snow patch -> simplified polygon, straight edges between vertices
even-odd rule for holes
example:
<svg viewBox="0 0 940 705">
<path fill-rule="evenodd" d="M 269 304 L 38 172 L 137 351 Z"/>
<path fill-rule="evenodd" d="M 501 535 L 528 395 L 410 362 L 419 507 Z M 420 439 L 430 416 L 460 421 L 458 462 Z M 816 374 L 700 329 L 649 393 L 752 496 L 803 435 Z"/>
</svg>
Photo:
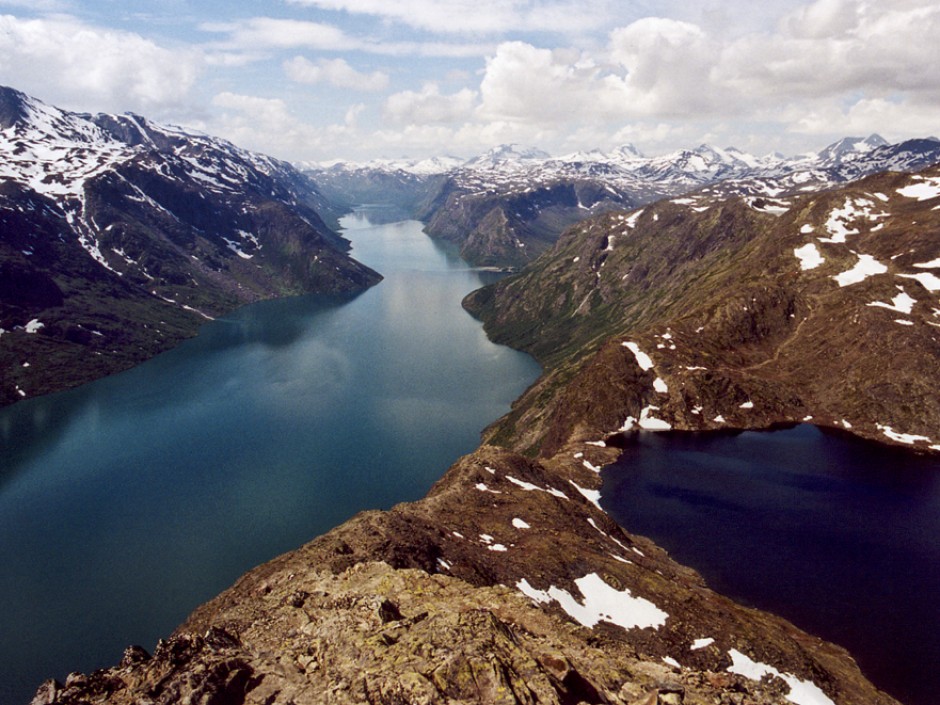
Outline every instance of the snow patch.
<svg viewBox="0 0 940 705">
<path fill-rule="evenodd" d="M 940 291 L 940 278 L 931 273 L 920 273 L 912 275 L 904 274 L 897 275 L 901 277 L 916 280 L 930 292 Z"/>
<path fill-rule="evenodd" d="M 641 351 L 636 343 L 632 342 L 623 342 L 622 345 L 632 351 L 638 364 L 643 371 L 647 371 L 653 368 L 654 365 L 650 357 L 645 353 Z"/>
<path fill-rule="evenodd" d="M 814 243 L 809 243 L 801 247 L 794 249 L 794 255 L 800 260 L 801 270 L 805 271 L 814 269 L 822 265 L 825 261 Z"/>
<path fill-rule="evenodd" d="M 751 401 L 749 401 L 744 403 L 739 406 L 740 409 L 753 409 L 755 404 Z"/>
<path fill-rule="evenodd" d="M 802 680 L 790 674 L 782 673 L 771 666 L 754 661 L 733 648 L 729 653 L 733 663 L 727 670 L 732 673 L 738 674 L 752 680 L 758 681 L 768 674 L 782 678 L 790 687 L 790 692 L 785 696 L 789 701 L 801 705 L 836 705 L 818 686 L 811 682 Z"/>
<path fill-rule="evenodd" d="M 888 270 L 887 266 L 877 261 L 870 255 L 862 254 L 858 255 L 858 261 L 853 268 L 833 277 L 838 283 L 840 287 L 843 287 L 862 282 L 867 278 L 876 275 L 886 273 Z"/>
<path fill-rule="evenodd" d="M 519 518 L 513 518 L 512 523 L 513 527 L 524 530 L 529 529 L 532 527 L 528 523 L 523 520 Z"/>
<path fill-rule="evenodd" d="M 604 511 L 600 505 L 601 492 L 598 490 L 593 490 L 581 487 L 572 480 L 568 480 L 578 491 L 581 495 L 595 506 L 601 511 Z"/>
<path fill-rule="evenodd" d="M 911 314 L 916 301 L 902 290 L 902 293 L 894 297 L 891 304 L 878 301 L 868 303 L 867 306 L 874 307 L 882 307 L 900 313 Z"/>
<path fill-rule="evenodd" d="M 691 650 L 699 650 L 707 647 L 715 643 L 715 639 L 711 638 L 702 638 L 694 641 L 691 647 Z"/>
<path fill-rule="evenodd" d="M 672 429 L 671 424 L 664 420 L 654 418 L 650 416 L 651 412 L 659 409 L 659 407 L 653 406 L 647 406 L 641 411 L 640 418 L 628 417 L 619 431 L 623 432 L 630 431 L 636 426 L 644 430 L 659 431 L 668 431 Z"/>
<path fill-rule="evenodd" d="M 898 189 L 897 193 L 908 198 L 916 198 L 919 202 L 940 196 L 940 178 L 927 178 L 919 183 L 914 184 Z"/>
<path fill-rule="evenodd" d="M 876 424 L 876 427 L 887 437 L 894 441 L 910 445 L 920 442 L 932 443 L 929 437 L 919 435 L 907 434 L 896 432 L 892 429 L 892 427 L 880 424 Z"/>
<path fill-rule="evenodd" d="M 32 319 L 26 324 L 25 328 L 25 332 L 29 334 L 35 334 L 45 327 L 45 325 L 37 319 Z"/>
<path fill-rule="evenodd" d="M 622 627 L 627 630 L 637 628 L 660 628 L 670 616 L 647 599 L 633 596 L 629 589 L 619 591 L 609 585 L 594 572 L 576 580 L 575 584 L 583 597 L 583 603 L 579 602 L 568 591 L 552 586 L 546 591 L 538 590 L 531 586 L 526 579 L 519 580 L 515 586 L 524 594 L 540 604 L 548 604 L 556 600 L 564 611 L 577 622 L 591 629 L 602 620 Z"/>
<path fill-rule="evenodd" d="M 657 377 L 654 381 L 653 386 L 655 391 L 661 394 L 668 394 L 669 389 L 665 381 L 661 378 Z"/>
</svg>

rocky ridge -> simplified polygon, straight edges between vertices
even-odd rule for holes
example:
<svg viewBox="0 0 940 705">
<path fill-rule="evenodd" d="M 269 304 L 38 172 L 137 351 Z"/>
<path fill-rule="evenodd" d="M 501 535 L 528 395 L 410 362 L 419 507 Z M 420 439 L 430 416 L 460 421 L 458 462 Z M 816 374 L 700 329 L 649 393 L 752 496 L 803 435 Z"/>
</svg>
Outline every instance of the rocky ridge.
<svg viewBox="0 0 940 705">
<path fill-rule="evenodd" d="M 136 115 L 81 115 L 53 108 L 10 88 L 0 88 L 0 146 L 5 156 L 0 168 L 0 370 L 0 404 L 73 386 L 134 365 L 192 335 L 204 321 L 245 303 L 280 295 L 316 292 L 339 294 L 361 291 L 381 277 L 348 257 L 349 244 L 327 227 L 319 215 L 332 213 L 312 182 L 288 164 L 239 149 L 223 140 L 156 125 Z"/>
<path fill-rule="evenodd" d="M 512 413 L 489 430 L 490 441 L 508 443 L 525 452 L 550 455 L 576 437 L 595 441 L 636 429 L 703 430 L 757 428 L 808 421 L 883 442 L 903 445 L 927 452 L 940 450 L 940 407 L 932 383 L 940 369 L 938 302 L 940 245 L 935 236 L 940 198 L 940 171 L 936 167 L 914 175 L 885 172 L 842 188 L 771 201 L 759 198 L 716 198 L 709 191 L 661 202 L 641 210 L 596 218 L 569 232 L 551 253 L 520 274 L 469 296 L 465 305 L 482 318 L 492 338 L 532 352 L 549 370 L 517 403 Z"/>
<path fill-rule="evenodd" d="M 151 655 L 131 648 L 119 666 L 87 675 L 73 674 L 65 684 L 45 683 L 32 703 L 122 703 L 218 702 L 233 703 L 580 703 L 736 703 L 852 703 L 877 705 L 895 702 L 865 681 L 846 652 L 800 631 L 779 618 L 740 606 L 708 590 L 696 573 L 676 564 L 650 542 L 624 533 L 590 499 L 599 480 L 595 467 L 614 458 L 611 449 L 576 443 L 551 459 L 535 461 L 487 445 L 458 462 L 423 500 L 384 512 L 366 512 L 326 535 L 247 574 L 235 586 L 201 608 Z"/>
</svg>

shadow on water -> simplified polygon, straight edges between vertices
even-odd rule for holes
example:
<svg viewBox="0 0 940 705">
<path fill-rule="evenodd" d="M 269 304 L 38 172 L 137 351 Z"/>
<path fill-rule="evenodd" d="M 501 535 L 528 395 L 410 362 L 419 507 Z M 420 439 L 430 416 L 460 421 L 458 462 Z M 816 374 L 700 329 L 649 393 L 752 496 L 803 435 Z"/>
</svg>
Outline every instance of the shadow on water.
<svg viewBox="0 0 940 705">
<path fill-rule="evenodd" d="M 940 580 L 940 460 L 804 425 L 781 431 L 728 434 L 640 433 L 619 439 L 623 455 L 603 471 L 602 506 L 627 530 L 648 536 L 669 551 L 675 559 L 700 571 L 711 587 L 742 602 L 785 616 L 803 629 L 850 649 L 866 675 L 877 685 L 909 705 L 933 705 L 940 690 L 940 610 L 936 607 Z"/>
<path fill-rule="evenodd" d="M 190 385 L 180 385 L 177 375 L 189 367 L 191 358 L 199 357 L 211 361 L 212 356 L 241 347 L 256 345 L 273 350 L 290 347 L 309 334 L 317 319 L 330 316 L 362 294 L 357 293 L 346 295 L 310 295 L 258 303 L 238 309 L 227 316 L 205 324 L 196 336 L 136 367 L 76 388 L 23 401 L 0 410 L 0 493 L 21 468 L 49 452 L 70 429 L 71 421 L 97 407 L 118 407 L 133 402 L 136 411 L 179 402 L 179 397 L 186 394 L 199 395 L 201 386 L 195 378 Z M 155 385 L 151 382 L 154 377 L 163 379 Z M 146 389 L 144 394 L 134 392 L 139 389 Z"/>
</svg>

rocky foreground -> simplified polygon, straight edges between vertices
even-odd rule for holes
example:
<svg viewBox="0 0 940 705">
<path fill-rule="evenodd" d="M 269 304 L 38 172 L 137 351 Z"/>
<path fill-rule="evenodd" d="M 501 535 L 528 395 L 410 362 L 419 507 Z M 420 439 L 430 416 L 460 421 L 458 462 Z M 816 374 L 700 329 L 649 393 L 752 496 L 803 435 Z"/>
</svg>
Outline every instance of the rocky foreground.
<svg viewBox="0 0 940 705">
<path fill-rule="evenodd" d="M 251 571 L 233 587 L 199 609 L 151 654 L 131 647 L 118 667 L 43 685 L 32 704 L 65 703 L 623 703 L 752 704 L 798 702 L 878 705 L 895 702 L 864 679 L 847 651 L 802 632 L 776 616 L 742 607 L 708 589 L 696 573 L 679 565 L 649 541 L 625 533 L 593 503 L 600 480 L 595 468 L 615 458 L 615 450 L 576 442 L 551 459 L 536 461 L 487 445 L 456 463 L 425 499 L 384 512 L 366 512 L 302 548 Z"/>
</svg>

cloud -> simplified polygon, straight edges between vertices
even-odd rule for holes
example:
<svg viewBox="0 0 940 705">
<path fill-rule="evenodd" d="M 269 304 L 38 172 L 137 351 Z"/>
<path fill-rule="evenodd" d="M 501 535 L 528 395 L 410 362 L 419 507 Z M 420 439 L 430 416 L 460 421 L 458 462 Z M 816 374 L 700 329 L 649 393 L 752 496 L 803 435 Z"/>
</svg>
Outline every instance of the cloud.
<svg viewBox="0 0 940 705">
<path fill-rule="evenodd" d="M 419 92 L 405 91 L 392 95 L 386 101 L 382 112 L 388 121 L 401 125 L 421 125 L 458 123 L 470 117 L 477 102 L 478 94 L 468 88 L 451 95 L 441 94 L 438 85 L 429 82 Z"/>
<path fill-rule="evenodd" d="M 356 48 L 357 42 L 335 26 L 316 22 L 264 17 L 256 17 L 236 22 L 206 23 L 199 26 L 203 31 L 228 35 L 228 40 L 222 45 L 228 48 L 240 48 L 249 50 L 305 48 L 323 50 L 344 50 Z"/>
<path fill-rule="evenodd" d="M 135 111 L 157 116 L 181 109 L 203 68 L 203 57 L 195 50 L 163 47 L 136 34 L 92 26 L 70 16 L 54 16 L 42 19 L 21 19 L 8 15 L 0 15 L 0 80 L 60 106 L 92 111 Z"/>
<path fill-rule="evenodd" d="M 379 71 L 368 73 L 362 73 L 356 70 L 343 59 L 321 59 L 316 62 L 312 62 L 304 57 L 297 56 L 283 64 L 286 73 L 291 80 L 300 83 L 314 84 L 324 82 L 339 88 L 346 88 L 363 91 L 380 91 L 386 88 L 390 82 L 387 74 Z"/>
<path fill-rule="evenodd" d="M 538 48 L 522 41 L 503 43 L 487 63 L 485 75 L 481 83 L 482 104 L 480 110 L 481 117 L 490 120 L 500 120 L 541 124 L 554 124 L 581 119 L 596 107 L 597 90 L 601 87 L 597 81 L 598 68 L 590 61 L 582 61 L 580 54 Z"/>
<path fill-rule="evenodd" d="M 447 34 L 476 33 L 503 34 L 514 31 L 526 31 L 568 33 L 586 32 L 606 26 L 614 15 L 614 10 L 622 11 L 622 7 L 610 0 L 478 0 L 399 0 L 393 3 L 386 0 L 287 0 L 291 4 L 372 16 L 404 24 L 417 29 Z"/>
<path fill-rule="evenodd" d="M 489 44 L 440 42 L 388 41 L 373 37 L 363 37 L 351 36 L 338 27 L 328 24 L 299 20 L 256 17 L 234 22 L 213 22 L 200 25 L 201 31 L 228 36 L 224 40 L 216 43 L 215 48 L 223 52 L 240 52 L 256 56 L 258 52 L 290 49 L 309 49 L 321 51 L 359 51 L 373 54 L 394 56 L 453 57 L 468 57 L 483 56 L 492 48 Z"/>
</svg>

